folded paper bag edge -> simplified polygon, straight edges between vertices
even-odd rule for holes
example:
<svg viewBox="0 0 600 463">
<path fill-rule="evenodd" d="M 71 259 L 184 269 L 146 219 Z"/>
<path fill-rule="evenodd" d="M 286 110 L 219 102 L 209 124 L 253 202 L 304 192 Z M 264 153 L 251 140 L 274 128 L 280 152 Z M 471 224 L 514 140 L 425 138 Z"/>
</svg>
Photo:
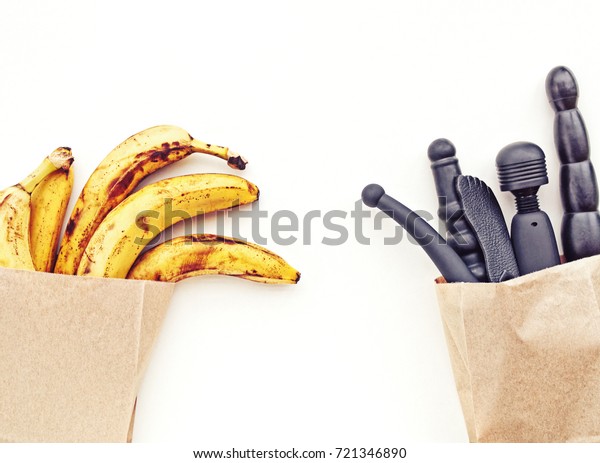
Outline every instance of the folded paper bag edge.
<svg viewBox="0 0 600 463">
<path fill-rule="evenodd" d="M 443 287 L 447 285 L 454 286 L 460 285 L 465 287 L 478 286 L 517 286 L 517 287 L 537 279 L 541 276 L 550 277 L 559 274 L 565 274 L 570 273 L 580 268 L 588 268 L 591 266 L 600 271 L 600 255 L 595 255 L 569 262 L 565 262 L 555 266 L 544 269 L 501 282 L 496 283 L 492 282 L 447 282 L 443 276 L 437 276 L 434 280 L 436 287 L 440 285 Z"/>
<path fill-rule="evenodd" d="M 0 327 L 2 352 L 11 352 L 0 359 L 0 373 L 7 378 L 0 387 L 0 440 L 12 442 L 126 442 L 136 393 L 174 288 L 172 283 L 72 276 L 0 268 Z"/>
<path fill-rule="evenodd" d="M 455 331 L 461 327 L 457 326 L 452 319 L 447 318 L 444 313 L 441 313 L 442 323 L 448 349 L 448 353 L 460 404 L 463 411 L 463 415 L 468 437 L 470 442 L 476 441 L 476 436 L 474 412 L 473 399 L 471 392 L 470 378 L 469 374 L 468 361 L 465 354 L 465 350 L 464 346 L 459 346 L 462 338 L 463 342 L 465 338 Z"/>
</svg>

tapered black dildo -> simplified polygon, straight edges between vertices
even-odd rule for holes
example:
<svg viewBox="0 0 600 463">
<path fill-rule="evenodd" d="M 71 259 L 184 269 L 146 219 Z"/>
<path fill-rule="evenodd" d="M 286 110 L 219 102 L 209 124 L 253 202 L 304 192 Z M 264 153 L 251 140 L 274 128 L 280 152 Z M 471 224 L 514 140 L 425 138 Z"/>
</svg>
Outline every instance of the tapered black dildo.
<svg viewBox="0 0 600 463">
<path fill-rule="evenodd" d="M 406 230 L 425 251 L 448 282 L 478 282 L 467 266 L 460 257 L 426 221 L 416 213 L 385 193 L 384 189 L 380 185 L 372 184 L 364 188 L 362 194 L 362 200 L 368 207 L 377 207 L 392 218 Z"/>
<path fill-rule="evenodd" d="M 431 162 L 431 168 L 438 198 L 438 217 L 445 227 L 445 237 L 448 243 L 458 254 L 479 281 L 488 281 L 484 256 L 475 234 L 465 217 L 455 186 L 456 180 L 461 173 L 455 147 L 448 139 L 440 138 L 433 141 L 429 146 L 427 152 L 428 157 Z"/>
</svg>

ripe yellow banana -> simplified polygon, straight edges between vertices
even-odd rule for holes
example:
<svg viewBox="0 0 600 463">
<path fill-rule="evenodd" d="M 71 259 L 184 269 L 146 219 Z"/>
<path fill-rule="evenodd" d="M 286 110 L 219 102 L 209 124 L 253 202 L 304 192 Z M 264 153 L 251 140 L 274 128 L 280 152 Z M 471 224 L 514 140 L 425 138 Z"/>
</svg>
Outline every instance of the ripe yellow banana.
<svg viewBox="0 0 600 463">
<path fill-rule="evenodd" d="M 253 202 L 258 199 L 259 191 L 255 185 L 238 176 L 223 174 L 193 174 L 164 180 L 146 186 L 125 199 L 109 213 L 93 235 L 82 257 L 77 274 L 102 277 L 125 278 L 139 255 L 147 244 L 166 228 L 186 218 Z"/>
<path fill-rule="evenodd" d="M 205 143 L 193 138 L 183 129 L 172 126 L 156 126 L 143 131 L 129 138 L 115 148 L 101 163 L 90 177 L 76 203 L 66 227 L 55 268 L 55 273 L 76 274 L 84 251 L 95 231 L 109 212 L 131 193 L 146 176 L 167 165 L 180 160 L 193 153 L 206 153 L 226 160 L 230 167 L 242 170 L 246 164 L 245 160 L 225 147 Z"/>
<path fill-rule="evenodd" d="M 157 246 L 143 254 L 129 272 L 127 279 L 150 280 L 175 282 L 191 277 L 210 274 L 217 274 L 234 276 L 258 282 L 274 284 L 286 283 L 291 284 L 297 283 L 301 274 L 293 268 L 279 256 L 260 246 L 232 238 L 203 234 L 205 235 L 191 235 L 178 237 Z"/>
<path fill-rule="evenodd" d="M 56 258 L 59 240 L 73 187 L 73 174 L 71 169 L 64 170 L 60 169 L 52 173 L 42 180 L 38 186 L 32 191 L 31 200 L 30 245 L 34 267 L 37 271 L 52 272 Z"/>
<path fill-rule="evenodd" d="M 68 169 L 73 161 L 70 148 L 59 148 L 45 158 L 42 162 L 32 173 L 21 182 L 4 190 L 0 194 L 0 266 L 8 268 L 35 270 L 30 249 L 31 194 L 40 183 L 49 175 L 59 169 Z"/>
</svg>

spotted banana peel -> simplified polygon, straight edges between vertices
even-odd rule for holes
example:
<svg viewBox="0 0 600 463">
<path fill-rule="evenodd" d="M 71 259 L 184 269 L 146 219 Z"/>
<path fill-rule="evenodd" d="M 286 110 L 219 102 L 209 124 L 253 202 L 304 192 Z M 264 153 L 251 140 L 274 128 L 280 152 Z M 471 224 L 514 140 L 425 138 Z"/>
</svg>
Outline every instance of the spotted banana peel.
<svg viewBox="0 0 600 463">
<path fill-rule="evenodd" d="M 0 192 L 0 267 L 17 269 L 36 270 L 32 257 L 30 244 L 31 240 L 30 228 L 32 207 L 32 194 L 41 182 L 54 172 L 61 170 L 65 171 L 69 169 L 73 160 L 71 149 L 63 147 L 57 149 L 47 156 L 35 170 L 21 182 Z"/>
<path fill-rule="evenodd" d="M 238 239 L 207 234 L 195 234 L 177 237 L 156 246 L 142 255 L 129 272 L 127 279 L 134 279 L 176 282 L 192 277 L 215 274 L 233 276 L 257 282 L 273 284 L 296 284 L 300 278 L 300 273 L 279 256 L 263 247 Z"/>
<path fill-rule="evenodd" d="M 84 251 L 97 229 L 110 212 L 134 190 L 144 178 L 161 168 L 185 158 L 193 153 L 204 153 L 226 160 L 230 167 L 241 170 L 245 168 L 246 162 L 243 158 L 224 147 L 203 142 L 194 138 L 186 131 L 176 126 L 162 125 L 144 130 L 130 137 L 112 150 L 94 171 L 85 185 L 70 216 L 60 248 L 55 268 L 55 273 L 76 274 L 83 256 Z"/>
<path fill-rule="evenodd" d="M 110 212 L 95 232 L 84 252 L 77 272 L 78 275 L 119 278 L 126 278 L 132 266 L 145 247 L 165 229 L 187 218 L 250 203 L 258 199 L 259 191 L 256 185 L 238 176 L 226 174 L 194 174 L 162 180 L 146 186 L 131 195 Z"/>
</svg>

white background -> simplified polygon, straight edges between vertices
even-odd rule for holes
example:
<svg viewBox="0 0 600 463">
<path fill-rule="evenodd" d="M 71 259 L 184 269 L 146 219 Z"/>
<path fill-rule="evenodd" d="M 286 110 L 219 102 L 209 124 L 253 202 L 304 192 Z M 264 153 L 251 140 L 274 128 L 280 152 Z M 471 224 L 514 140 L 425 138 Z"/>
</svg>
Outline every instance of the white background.
<svg viewBox="0 0 600 463">
<path fill-rule="evenodd" d="M 550 183 L 540 191 L 541 204 L 558 230 L 561 214 L 552 130 L 553 113 L 547 102 L 543 83 L 550 68 L 566 64 L 576 73 L 581 91 L 580 107 L 589 130 L 593 153 L 600 136 L 600 74 L 598 8 L 593 1 L 373 1 L 220 2 L 171 0 L 167 2 L 4 1 L 0 18 L 0 122 L 3 150 L 0 180 L 5 186 L 17 182 L 56 146 L 71 146 L 76 157 L 76 194 L 99 162 L 117 144 L 139 130 L 162 123 L 179 125 L 203 141 L 227 145 L 251 161 L 243 175 L 261 188 L 261 209 L 270 213 L 287 208 L 302 218 L 310 209 L 352 211 L 364 185 L 375 181 L 408 206 L 435 214 L 437 201 L 425 150 L 433 139 L 446 136 L 456 144 L 463 172 L 478 176 L 495 189 L 508 218 L 513 214 L 512 197 L 498 192 L 494 163 L 496 153 L 508 143 L 524 139 L 539 144 L 547 154 Z M 311 229 L 293 233 L 299 240 L 292 246 L 268 245 L 303 273 L 298 286 L 275 287 L 224 277 L 207 277 L 182 282 L 177 288 L 140 392 L 134 438 L 135 442 L 189 442 L 200 448 L 263 447 L 325 448 L 369 445 L 400 446 L 408 442 L 466 442 L 467 438 L 446 349 L 433 286 L 437 271 L 422 250 L 405 239 L 397 246 L 383 246 L 383 238 L 393 234 L 393 224 L 374 231 L 371 218 L 364 221 L 364 233 L 372 240 L 369 247 L 356 242 L 352 218 L 338 222 L 348 228 L 350 239 L 341 246 L 323 246 L 321 238 L 338 236 L 316 219 Z M 194 172 L 230 172 L 222 162 L 199 154 L 160 172 L 153 179 Z M 270 221 L 262 220 L 261 235 L 269 237 Z"/>
</svg>

